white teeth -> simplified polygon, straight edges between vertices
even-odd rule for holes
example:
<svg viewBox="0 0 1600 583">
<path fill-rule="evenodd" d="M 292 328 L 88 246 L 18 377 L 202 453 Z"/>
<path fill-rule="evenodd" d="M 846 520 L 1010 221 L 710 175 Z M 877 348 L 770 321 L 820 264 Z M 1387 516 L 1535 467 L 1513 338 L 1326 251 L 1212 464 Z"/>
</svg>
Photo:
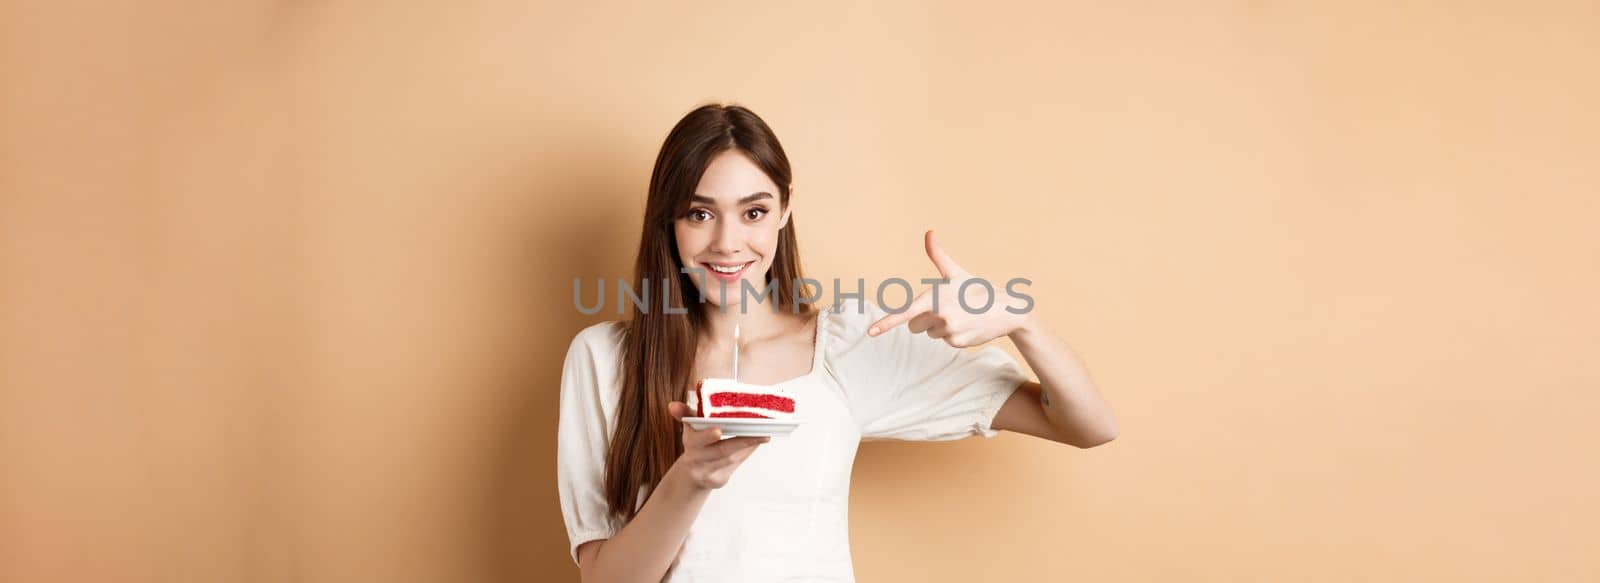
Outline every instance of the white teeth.
<svg viewBox="0 0 1600 583">
<path fill-rule="evenodd" d="M 705 264 L 712 268 L 715 271 L 722 273 L 735 273 L 742 269 L 746 264 L 730 267 L 725 267 L 713 264 Z"/>
</svg>

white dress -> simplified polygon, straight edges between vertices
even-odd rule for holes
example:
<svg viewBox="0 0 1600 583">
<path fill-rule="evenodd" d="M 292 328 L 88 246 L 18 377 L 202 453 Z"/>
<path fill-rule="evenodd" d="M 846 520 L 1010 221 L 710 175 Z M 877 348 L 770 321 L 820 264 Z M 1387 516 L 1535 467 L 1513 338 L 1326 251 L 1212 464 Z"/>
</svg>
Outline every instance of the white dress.
<svg viewBox="0 0 1600 583">
<path fill-rule="evenodd" d="M 992 344 L 972 353 L 898 326 L 876 339 L 866 335 L 867 326 L 887 313 L 869 302 L 849 299 L 834 307 L 820 306 L 812 367 L 806 375 L 778 383 L 794 394 L 803 424 L 789 435 L 765 443 L 734 472 L 729 482 L 709 495 L 664 581 L 722 582 L 789 581 L 854 581 L 847 526 L 849 483 L 859 441 L 881 439 L 939 441 L 998 434 L 990 425 L 1001 405 L 1027 378 L 1011 356 Z M 557 466 L 558 490 L 573 559 L 580 543 L 611 537 L 619 527 L 608 522 L 603 485 L 605 455 L 617 408 L 623 322 L 606 322 L 583 329 L 573 341 L 565 360 L 560 397 Z"/>
</svg>

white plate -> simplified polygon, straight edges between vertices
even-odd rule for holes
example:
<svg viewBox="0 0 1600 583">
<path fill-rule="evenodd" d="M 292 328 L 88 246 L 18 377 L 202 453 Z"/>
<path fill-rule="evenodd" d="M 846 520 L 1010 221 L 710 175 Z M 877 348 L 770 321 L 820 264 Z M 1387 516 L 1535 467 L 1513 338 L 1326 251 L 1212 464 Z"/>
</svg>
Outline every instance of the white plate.
<svg viewBox="0 0 1600 583">
<path fill-rule="evenodd" d="M 712 427 L 720 427 L 724 437 L 747 436 L 770 436 L 777 437 L 786 436 L 801 424 L 802 420 L 798 419 L 734 418 L 716 418 L 686 417 L 681 420 L 697 430 L 702 430 Z"/>
</svg>

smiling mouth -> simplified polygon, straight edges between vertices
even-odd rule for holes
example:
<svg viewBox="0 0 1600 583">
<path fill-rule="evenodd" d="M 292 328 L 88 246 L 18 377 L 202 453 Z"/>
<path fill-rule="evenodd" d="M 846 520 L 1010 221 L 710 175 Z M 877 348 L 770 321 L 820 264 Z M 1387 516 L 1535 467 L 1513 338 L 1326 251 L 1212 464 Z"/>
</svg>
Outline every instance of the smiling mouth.
<svg viewBox="0 0 1600 583">
<path fill-rule="evenodd" d="M 728 264 L 718 263 L 708 263 L 702 262 L 702 265 L 715 274 L 726 275 L 734 275 L 741 272 L 755 261 L 748 262 Z"/>
</svg>

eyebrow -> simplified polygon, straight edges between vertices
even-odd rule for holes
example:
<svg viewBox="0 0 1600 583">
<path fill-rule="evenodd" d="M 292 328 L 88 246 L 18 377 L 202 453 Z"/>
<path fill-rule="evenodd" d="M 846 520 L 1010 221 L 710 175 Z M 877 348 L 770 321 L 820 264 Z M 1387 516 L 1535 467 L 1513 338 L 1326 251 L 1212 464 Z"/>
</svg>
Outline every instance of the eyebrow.
<svg viewBox="0 0 1600 583">
<path fill-rule="evenodd" d="M 763 198 L 772 198 L 772 194 L 762 191 L 746 196 L 738 200 L 735 204 L 742 205 Z M 715 199 L 695 193 L 692 197 L 692 201 L 706 204 L 715 205 L 716 203 Z"/>
</svg>

